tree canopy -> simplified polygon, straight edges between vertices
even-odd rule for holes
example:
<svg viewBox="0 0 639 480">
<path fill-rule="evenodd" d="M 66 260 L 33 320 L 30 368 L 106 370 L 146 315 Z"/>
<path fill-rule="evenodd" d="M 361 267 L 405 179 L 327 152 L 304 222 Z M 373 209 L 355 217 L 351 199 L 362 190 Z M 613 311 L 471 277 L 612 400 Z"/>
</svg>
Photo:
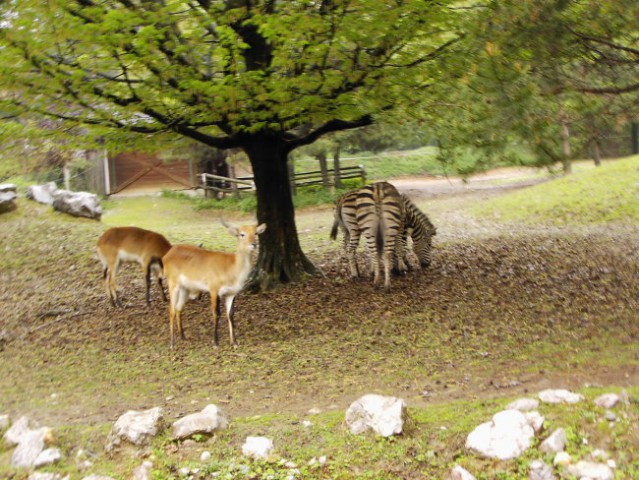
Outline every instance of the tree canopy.
<svg viewBox="0 0 639 480">
<path fill-rule="evenodd" d="M 441 116 L 433 117 L 433 126 L 444 150 L 467 147 L 483 149 L 491 159 L 504 145 L 514 141 L 525 143 L 537 154 L 536 165 L 547 165 L 563 161 L 565 169 L 569 169 L 571 153 L 590 145 L 598 146 L 601 135 L 638 119 L 636 113 L 639 102 L 639 32 L 636 21 L 638 10 L 636 2 L 617 0 L 603 3 L 590 0 L 533 0 L 525 2 L 508 0 L 475 3 L 475 14 L 467 25 L 465 41 L 465 73 L 453 82 L 439 84 L 440 98 L 447 98 L 448 109 L 440 109 Z"/>
<path fill-rule="evenodd" d="M 124 133 L 178 135 L 218 148 L 242 147 L 250 158 L 255 176 L 258 202 L 257 221 L 267 223 L 254 280 L 262 286 L 293 280 L 314 269 L 299 247 L 286 169 L 287 154 L 299 146 L 310 144 L 325 134 L 371 124 L 381 116 L 392 116 L 394 111 L 420 111 L 419 105 L 444 68 L 442 58 L 458 40 L 454 11 L 446 1 L 362 0 L 290 1 L 268 0 L 66 0 L 23 0 L 1 4 L 0 90 L 3 90 L 2 110 L 19 114 L 30 113 L 57 118 L 72 126 L 93 127 L 86 131 L 116 144 Z"/>
</svg>

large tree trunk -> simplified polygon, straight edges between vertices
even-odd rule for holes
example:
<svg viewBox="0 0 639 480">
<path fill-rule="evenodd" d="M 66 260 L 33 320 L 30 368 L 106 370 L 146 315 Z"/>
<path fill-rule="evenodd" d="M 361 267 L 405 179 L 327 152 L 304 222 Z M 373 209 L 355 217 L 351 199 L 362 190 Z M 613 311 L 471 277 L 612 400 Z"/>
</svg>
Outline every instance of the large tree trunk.
<svg viewBox="0 0 639 480">
<path fill-rule="evenodd" d="M 252 165 L 257 194 L 257 223 L 267 223 L 267 229 L 260 237 L 260 249 L 256 264 L 249 281 L 249 288 L 253 290 L 264 290 L 279 284 L 298 280 L 308 273 L 315 273 L 315 267 L 306 257 L 300 247 L 294 216 L 294 209 L 288 176 L 287 159 L 289 152 L 285 143 L 276 136 L 252 134 L 244 144 L 244 149 L 248 156 Z"/>
</svg>

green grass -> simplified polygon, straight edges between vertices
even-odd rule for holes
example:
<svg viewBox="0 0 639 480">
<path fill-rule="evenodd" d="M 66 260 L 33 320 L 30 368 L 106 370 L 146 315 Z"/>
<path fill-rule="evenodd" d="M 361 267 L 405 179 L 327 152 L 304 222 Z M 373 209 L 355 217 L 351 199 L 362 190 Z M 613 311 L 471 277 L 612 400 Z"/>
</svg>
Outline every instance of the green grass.
<svg viewBox="0 0 639 480">
<path fill-rule="evenodd" d="M 368 181 L 385 180 L 395 177 L 408 175 L 431 174 L 444 174 L 442 166 L 436 159 L 437 151 L 436 147 L 423 147 L 418 149 L 408 151 L 371 153 L 365 152 L 354 154 L 343 153 L 340 165 L 346 167 L 362 165 L 365 169 Z M 320 169 L 317 160 L 311 157 L 302 157 L 295 160 L 295 172 L 315 171 Z M 333 165 L 332 158 L 327 161 L 330 169 Z"/>
<path fill-rule="evenodd" d="M 563 427 L 567 433 L 567 451 L 575 458 L 585 458 L 598 447 L 611 453 L 617 463 L 617 479 L 630 478 L 639 471 L 639 455 L 635 425 L 639 418 L 639 410 L 633 402 L 614 409 L 620 419 L 613 427 L 604 419 L 604 410 L 595 406 L 591 400 L 611 389 L 590 388 L 582 390 L 587 400 L 575 405 L 557 405 L 541 404 L 538 410 L 545 419 L 545 430 L 537 435 L 538 441 L 517 460 L 499 462 L 481 458 L 465 450 L 464 445 L 467 434 L 478 425 L 488 420 L 514 398 L 454 401 L 444 404 L 434 404 L 426 408 L 409 408 L 404 433 L 398 437 L 380 438 L 370 433 L 352 435 L 344 423 L 344 412 L 336 411 L 302 415 L 275 414 L 243 418 L 232 418 L 229 427 L 210 436 L 198 436 L 197 441 L 191 444 L 174 442 L 167 430 L 155 438 L 148 451 L 153 464 L 153 479 L 206 478 L 243 479 L 247 478 L 281 480 L 293 477 L 297 479 L 354 479 L 445 478 L 455 464 L 459 464 L 481 479 L 523 480 L 528 478 L 528 465 L 531 460 L 541 457 L 551 464 L 552 456 L 539 451 L 539 442 L 556 428 Z M 125 478 L 143 460 L 130 454 L 118 454 L 113 458 L 95 454 L 100 451 L 109 428 L 109 423 L 89 427 L 71 426 L 58 429 L 58 444 L 65 456 L 59 465 L 43 470 L 70 474 L 73 480 L 93 473 Z M 267 460 L 252 461 L 242 456 L 241 448 L 247 436 L 263 435 L 273 440 L 275 448 Z M 81 448 L 88 453 L 95 464 L 80 474 L 75 457 Z M 19 471 L 0 466 L 0 473 L 16 479 L 26 478 Z M 635 403 L 639 395 L 639 386 L 627 390 L 630 399 Z M 204 450 L 211 453 L 211 460 L 203 463 L 199 457 Z M 0 446 L 0 460 L 7 456 L 8 450 Z M 322 465 L 316 461 L 323 455 L 327 462 Z M 190 471 L 188 475 L 180 473 L 181 468 Z"/>
<path fill-rule="evenodd" d="M 571 175 L 563 177 L 485 202 L 471 209 L 475 214 L 490 216 L 503 221 L 517 221 L 533 223 L 570 224 L 589 224 L 623 222 L 639 223 L 639 155 L 615 161 L 606 161 L 600 168 L 578 169 Z"/>
</svg>

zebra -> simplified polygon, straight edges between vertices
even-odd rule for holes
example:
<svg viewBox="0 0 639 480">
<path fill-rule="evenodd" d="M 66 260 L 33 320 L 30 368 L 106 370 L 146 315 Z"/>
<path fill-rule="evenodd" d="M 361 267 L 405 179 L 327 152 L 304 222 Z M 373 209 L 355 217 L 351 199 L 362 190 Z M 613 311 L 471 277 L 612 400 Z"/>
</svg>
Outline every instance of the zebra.
<svg viewBox="0 0 639 480">
<path fill-rule="evenodd" d="M 405 213 L 405 220 L 403 236 L 401 237 L 402 247 L 400 250 L 405 256 L 408 249 L 407 238 L 411 237 L 413 244 L 413 250 L 419 260 L 421 268 L 425 268 L 429 266 L 431 262 L 432 238 L 436 233 L 436 229 L 430 220 L 405 194 L 401 194 L 401 199 Z M 410 264 L 404 256 L 405 265 Z"/>
<path fill-rule="evenodd" d="M 400 195 L 396 188 L 388 182 L 378 182 L 363 187 L 358 190 L 355 199 L 355 215 L 357 228 L 348 228 L 349 239 L 346 253 L 351 270 L 351 277 L 359 277 L 355 253 L 361 234 L 365 238 L 368 249 L 371 254 L 374 274 L 372 283 L 377 286 L 380 282 L 380 259 L 384 266 L 384 289 L 390 293 L 390 277 L 393 261 L 397 257 L 400 269 L 405 269 L 403 255 L 397 255 L 397 250 L 401 245 L 401 238 L 404 228 L 404 210 Z M 345 212 L 344 205 L 341 212 Z M 342 219 L 346 218 L 342 214 Z"/>
<path fill-rule="evenodd" d="M 350 241 L 350 231 L 357 228 L 356 211 L 356 201 L 358 190 L 352 190 L 341 195 L 336 201 L 334 217 L 334 222 L 331 230 L 330 237 L 333 241 L 337 238 L 338 230 L 343 231 L 343 251 L 346 252 Z M 359 272 L 357 270 L 357 266 L 355 263 L 355 269 L 357 273 L 355 276 L 359 276 Z"/>
<path fill-rule="evenodd" d="M 413 251 L 419 260 L 421 267 L 428 267 L 431 262 L 432 236 L 436 235 L 436 229 L 427 216 L 404 194 L 400 194 L 401 201 L 405 212 L 404 229 L 400 238 L 400 243 L 396 245 L 396 254 L 394 258 L 393 271 L 404 275 L 410 263 L 407 258 L 410 251 L 407 239 L 411 237 L 413 245 Z M 352 277 L 359 276 L 358 266 L 354 258 L 354 254 L 359 240 L 360 233 L 356 234 L 355 243 L 351 245 L 351 233 L 359 228 L 356 215 L 357 207 L 356 203 L 359 190 L 352 190 L 339 197 L 336 202 L 334 221 L 329 238 L 335 240 L 340 229 L 344 233 L 343 248 L 347 253 Z"/>
</svg>

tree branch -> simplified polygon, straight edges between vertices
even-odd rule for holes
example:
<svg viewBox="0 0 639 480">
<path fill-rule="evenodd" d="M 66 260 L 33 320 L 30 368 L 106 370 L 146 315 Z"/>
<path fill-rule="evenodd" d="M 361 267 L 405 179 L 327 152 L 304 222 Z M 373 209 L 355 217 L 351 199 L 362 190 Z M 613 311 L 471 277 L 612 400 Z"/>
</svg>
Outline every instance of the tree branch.
<svg viewBox="0 0 639 480">
<path fill-rule="evenodd" d="M 292 149 L 302 146 L 311 144 L 323 135 L 333 132 L 353 129 L 373 124 L 374 121 L 372 116 L 367 114 L 356 120 L 351 121 L 335 120 L 328 121 L 323 125 L 303 136 L 293 139 L 288 142 L 289 147 Z"/>
</svg>

